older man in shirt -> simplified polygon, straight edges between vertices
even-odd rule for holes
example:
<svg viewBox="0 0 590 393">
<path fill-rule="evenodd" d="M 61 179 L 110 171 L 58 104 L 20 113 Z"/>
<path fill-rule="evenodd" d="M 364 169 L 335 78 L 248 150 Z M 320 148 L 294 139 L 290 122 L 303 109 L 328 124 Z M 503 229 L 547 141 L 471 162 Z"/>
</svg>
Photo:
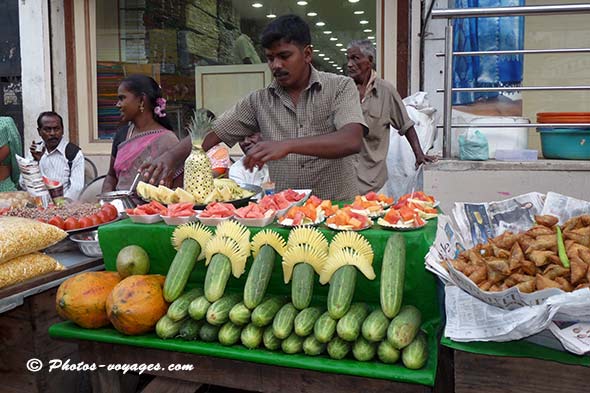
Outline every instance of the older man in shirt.
<svg viewBox="0 0 590 393">
<path fill-rule="evenodd" d="M 364 194 L 370 191 L 381 192 L 388 178 L 386 162 L 386 158 L 388 151 L 391 125 L 398 130 L 400 135 L 405 135 L 414 153 L 416 160 L 416 167 L 425 162 L 432 162 L 436 158 L 423 154 L 413 123 L 410 119 L 401 98 L 392 84 L 378 77 L 373 68 L 375 57 L 375 48 L 370 40 L 359 40 L 350 42 L 347 51 L 347 66 L 348 74 L 354 81 L 359 92 L 363 114 L 370 131 L 363 139 L 363 146 L 359 156 L 357 170 L 360 192 Z"/>
<path fill-rule="evenodd" d="M 55 112 L 42 112 L 37 119 L 38 128 L 38 132 L 43 141 L 43 145 L 40 150 L 34 141 L 30 148 L 30 152 L 33 158 L 39 162 L 41 173 L 49 179 L 58 181 L 63 184 L 64 190 L 64 196 L 73 200 L 77 199 L 84 186 L 84 157 L 79 147 L 69 142 L 63 138 L 63 120 L 61 116 Z"/>
<path fill-rule="evenodd" d="M 358 183 L 355 176 L 354 155 L 360 151 L 363 135 L 367 128 L 362 114 L 358 92 L 350 78 L 318 71 L 311 65 L 312 59 L 311 37 L 308 25 L 299 17 L 294 15 L 286 15 L 273 20 L 262 33 L 262 45 L 274 79 L 268 87 L 251 93 L 218 118 L 203 144 L 205 150 L 222 141 L 231 146 L 260 131 L 262 140 L 248 149 L 244 163 L 245 167 L 250 169 L 268 164 L 271 181 L 275 182 L 276 189 L 295 188 L 310 189 L 321 198 L 337 200 L 352 199 L 358 192 Z M 159 179 L 162 172 L 167 176 L 170 172 L 172 151 L 168 157 L 145 167 L 148 177 L 152 183 Z M 182 152 L 184 157 L 190 152 L 190 141 L 183 140 L 177 152 Z"/>
</svg>

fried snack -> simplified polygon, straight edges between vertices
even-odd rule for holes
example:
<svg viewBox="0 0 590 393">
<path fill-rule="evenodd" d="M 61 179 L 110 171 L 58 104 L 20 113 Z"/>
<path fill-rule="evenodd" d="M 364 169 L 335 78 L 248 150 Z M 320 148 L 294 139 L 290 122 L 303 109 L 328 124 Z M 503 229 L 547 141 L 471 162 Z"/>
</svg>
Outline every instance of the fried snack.
<svg viewBox="0 0 590 393">
<path fill-rule="evenodd" d="M 541 274 L 537 274 L 536 277 L 536 286 L 537 290 L 542 290 L 548 288 L 561 288 L 559 283 L 555 281 L 545 277 Z"/>
<path fill-rule="evenodd" d="M 535 215 L 534 218 L 535 218 L 535 222 L 539 224 L 540 226 L 544 226 L 550 228 L 557 224 L 559 220 L 556 216 L 550 215 Z"/>
<path fill-rule="evenodd" d="M 582 281 L 585 277 L 588 270 L 588 265 L 583 260 L 576 256 L 570 258 L 571 280 L 571 284 L 577 284 Z"/>
<path fill-rule="evenodd" d="M 460 253 L 456 259 L 445 261 L 444 266 L 452 266 L 470 279 L 483 291 L 493 292 L 502 291 L 515 286 L 523 293 L 529 293 L 547 288 L 558 288 L 564 291 L 571 291 L 575 289 L 590 287 L 590 214 L 569 219 L 563 226 L 564 244 L 570 263 L 568 268 L 564 267 L 557 253 L 557 218 L 550 216 L 536 216 L 536 225 L 523 233 L 516 234 L 508 232 L 491 239 L 487 243 L 477 245 Z"/>
</svg>

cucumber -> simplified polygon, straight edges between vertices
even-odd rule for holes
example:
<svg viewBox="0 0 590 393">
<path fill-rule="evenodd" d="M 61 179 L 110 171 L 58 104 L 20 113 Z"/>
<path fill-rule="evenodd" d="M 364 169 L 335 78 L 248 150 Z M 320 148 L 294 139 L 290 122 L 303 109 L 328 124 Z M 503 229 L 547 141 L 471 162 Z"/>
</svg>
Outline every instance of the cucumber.
<svg viewBox="0 0 590 393">
<path fill-rule="evenodd" d="M 211 259 L 207 269 L 204 285 L 204 292 L 206 297 L 210 302 L 214 302 L 220 299 L 223 295 L 231 273 L 231 262 L 224 254 L 215 254 Z"/>
<path fill-rule="evenodd" d="M 199 337 L 202 341 L 209 342 L 213 342 L 217 340 L 220 327 L 205 322 L 201 322 L 203 323 L 199 331 Z"/>
<path fill-rule="evenodd" d="M 352 351 L 354 358 L 360 361 L 368 361 L 374 358 L 376 351 L 377 344 L 373 342 L 367 340 L 360 336 L 352 345 Z"/>
<path fill-rule="evenodd" d="M 368 309 L 366 304 L 362 303 L 356 303 L 351 306 L 349 310 L 337 323 L 337 332 L 339 337 L 347 341 L 355 341 L 359 336 L 362 325 L 368 314 Z"/>
<path fill-rule="evenodd" d="M 315 276 L 314 268 L 310 264 L 302 262 L 295 265 L 293 269 L 291 285 L 291 296 L 293 304 L 299 311 L 309 307 L 312 299 Z"/>
<path fill-rule="evenodd" d="M 266 326 L 271 323 L 276 314 L 279 310 L 285 303 L 285 299 L 281 297 L 270 297 L 259 305 L 252 311 L 251 318 L 252 323 L 257 326 L 262 327 Z"/>
<path fill-rule="evenodd" d="M 207 311 L 211 304 L 203 294 L 192 301 L 191 302 L 188 308 L 188 312 L 189 316 L 195 320 L 200 320 L 205 318 Z"/>
<path fill-rule="evenodd" d="M 218 341 L 223 345 L 230 346 L 235 344 L 240 341 L 241 327 L 230 322 L 226 322 L 221 328 L 218 333 Z"/>
<path fill-rule="evenodd" d="M 189 277 L 196 263 L 198 257 L 201 251 L 201 246 L 196 240 L 188 238 L 183 241 L 171 264 L 166 276 L 163 288 L 163 295 L 165 300 L 170 303 L 177 299 L 182 293 L 185 287 Z"/>
<path fill-rule="evenodd" d="M 263 334 L 263 343 L 266 348 L 270 350 L 276 350 L 280 348 L 281 346 L 281 340 L 279 339 L 274 335 L 272 326 L 267 326 Z"/>
<path fill-rule="evenodd" d="M 240 302 L 233 306 L 229 313 L 229 317 L 230 321 L 239 326 L 245 325 L 250 322 L 251 311 L 245 306 L 243 302 Z"/>
<path fill-rule="evenodd" d="M 243 345 L 250 349 L 253 349 L 259 347 L 261 343 L 263 334 L 263 328 L 250 323 L 242 330 L 240 338 Z"/>
<path fill-rule="evenodd" d="M 203 295 L 203 290 L 199 288 L 195 288 L 187 292 L 186 292 L 176 299 L 169 307 L 167 311 L 167 315 L 170 319 L 174 321 L 178 321 L 184 318 L 188 315 L 188 308 L 191 302 L 198 297 Z"/>
<path fill-rule="evenodd" d="M 399 359 L 400 355 L 400 351 L 392 346 L 390 342 L 384 339 L 379 345 L 377 350 L 377 354 L 381 362 L 385 363 L 390 364 L 396 363 Z"/>
<path fill-rule="evenodd" d="M 382 310 L 388 318 L 392 318 L 396 316 L 400 310 L 402 302 L 404 285 L 406 257 L 406 244 L 403 235 L 396 233 L 388 238 L 384 253 L 382 263 L 380 282 L 380 301 Z"/>
<path fill-rule="evenodd" d="M 333 337 L 336 330 L 337 321 L 333 319 L 327 311 L 320 316 L 314 325 L 314 335 L 320 343 L 328 343 Z"/>
<path fill-rule="evenodd" d="M 390 322 L 382 310 L 376 309 L 366 318 L 362 325 L 362 336 L 367 340 L 371 342 L 379 342 L 383 340 L 386 336 L 388 327 Z"/>
<path fill-rule="evenodd" d="M 428 350 L 427 339 L 425 334 L 420 331 L 412 342 L 402 350 L 402 361 L 405 366 L 410 369 L 418 369 L 422 368 L 425 364 L 428 358 Z"/>
<path fill-rule="evenodd" d="M 418 332 L 421 322 L 421 313 L 415 306 L 407 305 L 402 307 L 399 313 L 391 322 L 387 331 L 387 340 L 397 349 L 401 349 L 410 344 Z"/>
<path fill-rule="evenodd" d="M 294 325 L 294 321 L 296 317 L 298 312 L 296 308 L 291 303 L 287 303 L 277 312 L 273 320 L 272 327 L 273 325 L 273 332 L 276 337 L 280 339 L 286 339 L 292 333 Z"/>
<path fill-rule="evenodd" d="M 298 313 L 294 321 L 294 330 L 296 334 L 302 337 L 305 337 L 309 335 L 313 332 L 314 326 L 315 323 L 322 314 L 322 309 L 318 307 L 310 307 L 305 309 L 304 309 Z"/>
<path fill-rule="evenodd" d="M 184 321 L 185 320 L 175 321 L 171 320 L 166 314 L 156 323 L 155 331 L 157 336 L 163 339 L 167 339 L 171 338 L 176 337 Z"/>
<path fill-rule="evenodd" d="M 186 340 L 194 340 L 198 339 L 200 329 L 204 322 L 202 321 L 197 321 L 191 318 L 186 318 L 186 319 L 180 328 L 178 335 L 179 338 Z"/>
<path fill-rule="evenodd" d="M 281 342 L 281 348 L 284 353 L 291 354 L 295 354 L 303 351 L 303 340 L 305 339 L 293 333 Z"/>
<path fill-rule="evenodd" d="M 315 336 L 311 335 L 306 338 L 303 342 L 303 350 L 306 355 L 311 356 L 315 356 L 319 355 L 324 352 L 326 348 L 326 344 L 318 341 Z"/>
<path fill-rule="evenodd" d="M 260 248 L 259 252 L 255 258 L 249 271 L 244 288 L 243 298 L 245 306 L 252 310 L 262 302 L 269 282 L 271 277 L 277 253 L 274 248 L 268 245 L 265 245 Z"/>
<path fill-rule="evenodd" d="M 240 301 L 241 296 L 236 294 L 225 296 L 213 303 L 208 309 L 206 315 L 207 322 L 213 325 L 222 325 L 229 320 L 229 313 L 232 307 Z"/>
<path fill-rule="evenodd" d="M 330 280 L 327 302 L 328 310 L 332 318 L 337 320 L 343 317 L 349 309 L 353 298 L 356 283 L 357 269 L 354 265 L 345 265 L 336 270 Z"/>
<path fill-rule="evenodd" d="M 338 337 L 337 336 L 327 344 L 327 351 L 329 356 L 334 359 L 343 359 L 349 352 L 351 348 L 351 344 L 348 342 Z"/>
</svg>

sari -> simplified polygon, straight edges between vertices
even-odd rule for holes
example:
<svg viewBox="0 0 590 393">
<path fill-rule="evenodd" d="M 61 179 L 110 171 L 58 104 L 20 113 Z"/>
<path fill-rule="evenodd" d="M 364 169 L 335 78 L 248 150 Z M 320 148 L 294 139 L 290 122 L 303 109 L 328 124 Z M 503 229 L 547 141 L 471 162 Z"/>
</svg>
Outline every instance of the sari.
<svg viewBox="0 0 590 393">
<path fill-rule="evenodd" d="M 130 187 L 141 165 L 154 160 L 179 142 L 175 134 L 171 130 L 163 129 L 142 132 L 132 137 L 134 127 L 130 125 L 126 140 L 121 143 L 118 147 L 117 153 L 114 164 L 115 173 L 118 179 L 116 189 L 119 190 L 128 190 Z"/>
<path fill-rule="evenodd" d="M 10 117 L 0 117 L 0 147 L 7 145 L 10 151 L 9 156 L 4 159 L 0 164 L 1 165 L 11 166 L 11 173 L 9 177 L 0 181 L 0 192 L 16 191 L 19 180 L 20 173 L 18 164 L 15 155 L 18 154 L 22 154 L 22 147 L 20 135 L 12 118 Z"/>
</svg>

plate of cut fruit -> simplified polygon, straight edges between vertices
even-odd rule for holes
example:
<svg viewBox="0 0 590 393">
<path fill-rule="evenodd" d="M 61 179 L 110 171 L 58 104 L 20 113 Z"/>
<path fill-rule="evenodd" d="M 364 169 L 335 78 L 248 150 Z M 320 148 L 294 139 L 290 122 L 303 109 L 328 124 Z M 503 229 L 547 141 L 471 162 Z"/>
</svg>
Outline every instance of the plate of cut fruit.
<svg viewBox="0 0 590 393">
<path fill-rule="evenodd" d="M 435 208 L 439 205 L 439 201 L 436 201 L 434 197 L 427 195 L 421 191 L 417 191 L 411 194 L 406 194 L 400 197 L 393 207 L 398 210 L 402 209 L 403 207 L 407 207 L 418 213 L 421 218 L 426 220 L 438 217 L 438 210 Z"/>
<path fill-rule="evenodd" d="M 325 219 L 324 211 L 318 206 L 316 207 L 312 204 L 307 203 L 302 206 L 293 206 L 283 215 L 277 219 L 277 223 L 282 226 L 288 227 L 292 227 L 306 225 L 312 225 L 312 226 L 321 224 Z"/>
<path fill-rule="evenodd" d="M 257 227 L 263 227 L 267 226 L 272 223 L 276 215 L 276 211 L 272 209 L 266 210 L 259 205 L 251 202 L 247 206 L 239 208 L 234 211 L 234 219 L 240 223 L 246 226 Z"/>
<path fill-rule="evenodd" d="M 280 192 L 268 195 L 265 195 L 258 201 L 258 205 L 265 210 L 272 210 L 276 211 L 278 216 L 284 215 L 292 206 L 299 205 L 303 205 L 310 195 L 311 190 L 296 190 L 288 189 Z"/>
<path fill-rule="evenodd" d="M 357 195 L 354 200 L 352 204 L 344 206 L 350 208 L 353 212 L 374 218 L 382 216 L 384 213 L 384 206 L 379 201 L 375 200 L 368 200 L 365 196 L 361 196 Z"/>
<path fill-rule="evenodd" d="M 198 220 L 203 224 L 209 226 L 216 226 L 222 222 L 231 219 L 234 215 L 235 210 L 235 206 L 229 203 L 217 202 L 213 202 L 208 204 L 204 210 L 197 216 Z"/>
<path fill-rule="evenodd" d="M 380 193 L 379 194 L 373 191 L 371 191 L 364 195 L 364 197 L 367 201 L 371 201 L 376 202 L 382 206 L 383 208 L 387 208 L 392 205 L 394 201 L 394 197 L 388 197 L 387 195 Z"/>
<path fill-rule="evenodd" d="M 386 211 L 385 215 L 377 220 L 377 224 L 386 229 L 401 231 L 410 231 L 419 229 L 425 226 L 427 222 L 421 218 L 417 212 L 406 206 L 405 206 L 398 210 L 393 207 Z"/>
<path fill-rule="evenodd" d="M 372 227 L 373 223 L 371 219 L 367 216 L 356 212 L 352 209 L 348 207 L 345 207 L 335 212 L 335 213 L 326 219 L 325 225 L 334 230 L 345 231 L 349 230 L 354 231 L 361 231 Z"/>
</svg>

